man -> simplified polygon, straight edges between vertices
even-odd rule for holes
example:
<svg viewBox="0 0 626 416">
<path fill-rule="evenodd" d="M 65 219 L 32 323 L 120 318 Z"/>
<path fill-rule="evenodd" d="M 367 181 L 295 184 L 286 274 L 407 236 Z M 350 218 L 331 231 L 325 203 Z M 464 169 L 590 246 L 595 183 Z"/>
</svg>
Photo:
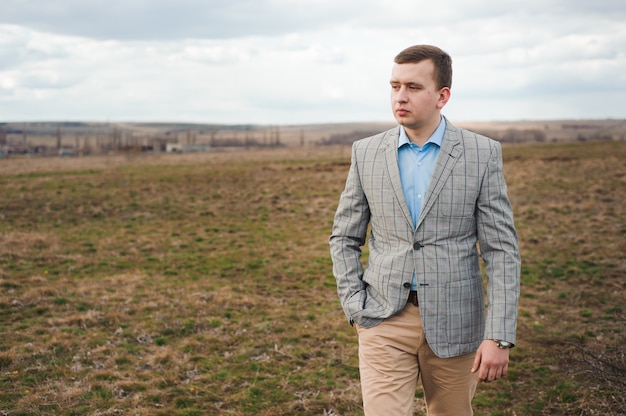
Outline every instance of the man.
<svg viewBox="0 0 626 416">
<path fill-rule="evenodd" d="M 351 324 L 356 324 L 359 344 L 359 364 L 365 416 L 412 415 L 417 379 L 421 379 L 429 416 L 460 416 L 473 414 L 471 403 L 478 381 L 490 382 L 505 376 L 508 368 L 509 348 L 515 344 L 519 290 L 520 261 L 512 212 L 502 171 L 501 145 L 497 142 L 454 126 L 440 114 L 450 97 L 452 70 L 450 56 L 436 46 L 418 45 L 406 49 L 396 56 L 391 76 L 391 104 L 398 127 L 354 143 L 350 170 L 338 206 L 330 239 L 331 257 L 342 307 Z M 483 258 L 488 280 L 487 291 L 488 311 L 485 307 L 483 283 L 479 257 Z M 360 260 L 361 247 L 365 245 L 368 226 L 370 230 L 368 242 L 369 256 L 365 270 Z"/>
</svg>

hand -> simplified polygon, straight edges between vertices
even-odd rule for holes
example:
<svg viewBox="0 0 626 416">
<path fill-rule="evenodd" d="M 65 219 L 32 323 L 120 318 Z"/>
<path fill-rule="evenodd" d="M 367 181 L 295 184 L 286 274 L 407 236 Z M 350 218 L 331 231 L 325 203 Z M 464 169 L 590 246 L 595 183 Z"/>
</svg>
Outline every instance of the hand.
<svg viewBox="0 0 626 416">
<path fill-rule="evenodd" d="M 478 373 L 478 380 L 487 383 L 494 381 L 505 376 L 508 372 L 509 354 L 509 349 L 502 349 L 498 347 L 495 341 L 491 340 L 484 340 L 479 347 L 476 353 L 475 359 L 471 371 L 473 373 Z"/>
</svg>

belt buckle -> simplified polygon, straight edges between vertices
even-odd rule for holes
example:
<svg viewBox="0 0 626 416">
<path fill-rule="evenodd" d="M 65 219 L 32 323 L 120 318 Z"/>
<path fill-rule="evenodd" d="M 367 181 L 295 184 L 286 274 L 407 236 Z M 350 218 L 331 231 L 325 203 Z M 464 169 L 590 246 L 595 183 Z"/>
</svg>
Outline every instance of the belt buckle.
<svg viewBox="0 0 626 416">
<path fill-rule="evenodd" d="M 419 306 L 419 303 L 416 291 L 410 291 L 410 293 L 408 299 L 408 303 L 410 303 L 414 305 L 415 306 Z"/>
</svg>

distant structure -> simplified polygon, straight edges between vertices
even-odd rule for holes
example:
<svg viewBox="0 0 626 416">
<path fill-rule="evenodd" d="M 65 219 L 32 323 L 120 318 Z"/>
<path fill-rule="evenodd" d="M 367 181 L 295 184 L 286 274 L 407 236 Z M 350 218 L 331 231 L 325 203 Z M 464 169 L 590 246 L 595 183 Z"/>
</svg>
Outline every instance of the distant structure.
<svg viewBox="0 0 626 416">
<path fill-rule="evenodd" d="M 168 153 L 184 153 L 201 152 L 205 152 L 210 150 L 210 146 L 206 145 L 187 144 L 177 143 L 167 143 L 165 151 Z"/>
<path fill-rule="evenodd" d="M 0 125 L 0 158 L 6 157 L 5 156 L 5 149 L 7 142 L 6 135 L 6 131 L 4 127 Z"/>
</svg>

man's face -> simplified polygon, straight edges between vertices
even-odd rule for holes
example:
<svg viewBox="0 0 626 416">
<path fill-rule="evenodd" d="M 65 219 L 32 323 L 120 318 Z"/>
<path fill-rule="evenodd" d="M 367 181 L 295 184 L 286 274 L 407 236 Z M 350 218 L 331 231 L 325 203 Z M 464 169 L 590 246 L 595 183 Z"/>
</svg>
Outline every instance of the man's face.
<svg viewBox="0 0 626 416">
<path fill-rule="evenodd" d="M 417 63 L 394 64 L 390 81 L 391 87 L 391 104 L 394 115 L 397 122 L 409 129 L 418 129 L 430 126 L 435 123 L 439 123 L 440 111 L 447 102 L 451 91 L 446 87 L 438 90 L 434 77 L 434 63 L 430 60 L 424 60 Z"/>
</svg>

